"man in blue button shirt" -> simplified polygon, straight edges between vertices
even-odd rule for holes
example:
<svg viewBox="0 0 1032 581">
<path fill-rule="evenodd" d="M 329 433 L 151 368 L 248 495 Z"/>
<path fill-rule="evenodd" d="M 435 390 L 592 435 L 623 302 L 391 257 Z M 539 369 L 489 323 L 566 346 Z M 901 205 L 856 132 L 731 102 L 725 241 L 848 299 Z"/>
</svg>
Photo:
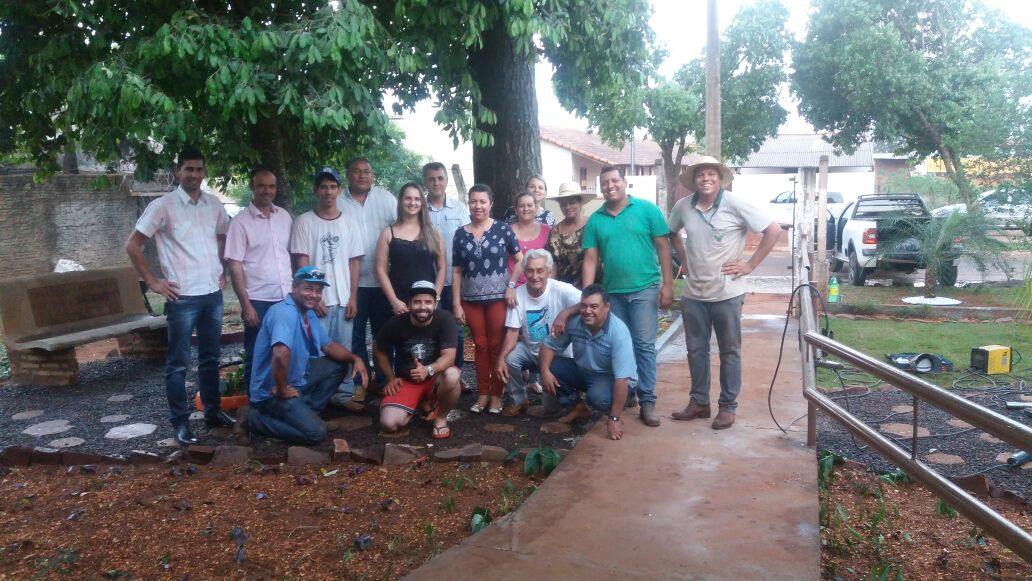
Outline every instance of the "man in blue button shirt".
<svg viewBox="0 0 1032 581">
<path fill-rule="evenodd" d="M 540 346 L 540 364 L 542 385 L 551 394 L 560 393 L 559 400 L 576 399 L 576 391 L 586 391 L 587 406 L 580 400 L 568 414 L 558 420 L 564 423 L 570 423 L 582 418 L 590 417 L 592 413 L 588 406 L 607 415 L 607 431 L 610 439 L 618 440 L 622 437 L 623 427 L 620 415 L 624 408 L 629 389 L 637 383 L 637 372 L 631 335 L 626 325 L 618 318 L 610 315 L 610 298 L 601 285 L 591 284 L 582 290 L 579 315 L 570 318 L 560 336 L 547 338 Z M 572 344 L 573 358 L 555 357 L 556 352 L 561 352 Z"/>
<path fill-rule="evenodd" d="M 363 385 L 367 383 L 367 372 L 363 361 L 340 344 L 332 341 L 320 324 L 313 309 L 322 297 L 323 288 L 327 286 L 325 274 L 315 266 L 305 266 L 294 274 L 290 294 L 281 302 L 271 307 L 263 320 L 255 345 L 250 391 L 249 429 L 254 434 L 272 437 L 304 445 L 316 444 L 326 437 L 325 426 L 318 414 L 326 405 L 345 375 L 348 363 L 354 365 Z"/>
</svg>

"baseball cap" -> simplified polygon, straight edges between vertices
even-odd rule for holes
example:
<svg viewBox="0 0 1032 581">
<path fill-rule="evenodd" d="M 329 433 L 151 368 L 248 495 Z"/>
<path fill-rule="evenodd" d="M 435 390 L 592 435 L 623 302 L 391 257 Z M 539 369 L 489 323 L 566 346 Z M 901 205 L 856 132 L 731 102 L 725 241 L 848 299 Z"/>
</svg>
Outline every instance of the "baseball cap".
<svg viewBox="0 0 1032 581">
<path fill-rule="evenodd" d="M 338 185 L 342 182 L 339 173 L 334 168 L 326 166 L 320 169 L 314 174 L 313 179 L 314 186 L 318 186 L 321 180 L 325 177 L 329 177 L 335 181 Z"/>
<path fill-rule="evenodd" d="M 314 266 L 306 266 L 297 270 L 292 278 L 296 282 L 308 282 L 318 284 L 325 286 L 330 286 L 326 279 L 325 273 L 321 270 Z"/>
<path fill-rule="evenodd" d="M 428 294 L 434 297 L 436 301 L 438 296 L 435 285 L 431 282 L 425 280 L 421 280 L 413 283 L 410 288 L 409 297 L 410 299 L 417 294 Z"/>
</svg>

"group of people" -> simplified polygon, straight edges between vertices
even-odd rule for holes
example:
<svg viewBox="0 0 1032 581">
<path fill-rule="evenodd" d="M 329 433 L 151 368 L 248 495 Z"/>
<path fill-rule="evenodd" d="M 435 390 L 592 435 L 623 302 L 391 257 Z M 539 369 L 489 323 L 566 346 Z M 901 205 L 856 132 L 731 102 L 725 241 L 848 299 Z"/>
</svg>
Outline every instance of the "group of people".
<svg viewBox="0 0 1032 581">
<path fill-rule="evenodd" d="M 244 328 L 244 377 L 249 389 L 248 427 L 252 433 L 304 444 L 315 444 L 326 436 L 320 413 L 329 405 L 362 411 L 370 391 L 380 393 L 380 426 L 385 435 L 402 433 L 416 414 L 431 423 L 433 438 L 449 438 L 447 417 L 462 393 L 463 326 L 467 326 L 475 348 L 477 398 L 469 412 L 515 416 L 528 411 L 528 387 L 542 391 L 543 413 L 569 423 L 598 411 L 606 416 L 609 437 L 621 439 L 623 410 L 637 405 L 642 423 L 657 427 L 655 342 L 659 310 L 673 304 L 671 241 L 688 275 L 682 305 L 692 378 L 691 402 L 675 419 L 709 418 L 709 336 L 715 328 L 721 351 L 721 394 L 714 429 L 733 425 L 740 372 L 742 277 L 764 258 L 775 243 L 781 228 L 725 189 L 733 174 L 712 157 L 686 169 L 681 179 L 697 193 L 674 206 L 668 221 L 654 204 L 629 196 L 622 169 L 607 165 L 601 172 L 602 207 L 585 217 L 584 205 L 595 197 L 567 182 L 551 197 L 541 176 L 532 176 L 502 220 L 492 219 L 494 192 L 482 183 L 469 188 L 466 204 L 445 196 L 449 178 L 442 163 L 425 164 L 422 183 L 408 182 L 395 195 L 377 186 L 369 159 L 350 159 L 343 180 L 334 168 L 324 167 L 313 175 L 314 209 L 295 218 L 274 203 L 278 185 L 274 171 L 257 167 L 250 176 L 252 202 L 231 221 L 217 198 L 200 188 L 205 175 L 204 155 L 190 148 L 180 153 L 175 170 L 180 187 L 147 206 L 125 248 L 147 288 L 166 297 L 169 343 L 166 365 L 166 392 L 176 439 L 185 445 L 198 441 L 189 426 L 185 376 L 190 360 L 191 335 L 197 331 L 198 384 L 207 424 L 231 427 L 237 420 L 219 409 L 218 372 L 225 270 L 239 300 Z M 155 239 L 162 278 L 151 272 L 142 250 L 147 238 Z M 760 245 L 748 261 L 740 258 L 747 230 L 764 233 Z M 541 205 L 546 196 L 559 202 L 561 221 Z"/>
</svg>

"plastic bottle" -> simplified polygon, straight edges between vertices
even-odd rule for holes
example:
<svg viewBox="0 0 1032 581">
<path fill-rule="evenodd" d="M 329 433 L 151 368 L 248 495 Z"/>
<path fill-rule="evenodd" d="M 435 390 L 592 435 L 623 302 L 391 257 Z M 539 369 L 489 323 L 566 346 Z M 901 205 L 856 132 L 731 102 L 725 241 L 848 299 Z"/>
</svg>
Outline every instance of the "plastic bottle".
<svg viewBox="0 0 1032 581">
<path fill-rule="evenodd" d="M 828 292 L 827 303 L 838 303 L 840 298 L 839 293 L 839 283 L 837 277 L 833 274 L 829 281 L 828 286 Z"/>
</svg>

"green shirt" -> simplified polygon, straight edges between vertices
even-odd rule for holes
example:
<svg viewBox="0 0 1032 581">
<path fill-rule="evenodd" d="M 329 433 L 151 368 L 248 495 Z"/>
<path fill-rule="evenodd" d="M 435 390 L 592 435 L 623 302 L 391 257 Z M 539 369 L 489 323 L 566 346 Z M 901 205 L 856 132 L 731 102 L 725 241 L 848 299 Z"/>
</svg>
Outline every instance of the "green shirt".
<svg viewBox="0 0 1032 581">
<path fill-rule="evenodd" d="M 585 226 L 582 243 L 584 249 L 597 248 L 600 260 L 605 270 L 604 285 L 607 291 L 614 293 L 630 293 L 639 291 L 661 282 L 661 273 L 654 238 L 669 235 L 669 230 L 661 211 L 654 204 L 628 196 L 628 203 L 618 215 L 611 215 L 604 205 L 591 215 Z"/>
</svg>

